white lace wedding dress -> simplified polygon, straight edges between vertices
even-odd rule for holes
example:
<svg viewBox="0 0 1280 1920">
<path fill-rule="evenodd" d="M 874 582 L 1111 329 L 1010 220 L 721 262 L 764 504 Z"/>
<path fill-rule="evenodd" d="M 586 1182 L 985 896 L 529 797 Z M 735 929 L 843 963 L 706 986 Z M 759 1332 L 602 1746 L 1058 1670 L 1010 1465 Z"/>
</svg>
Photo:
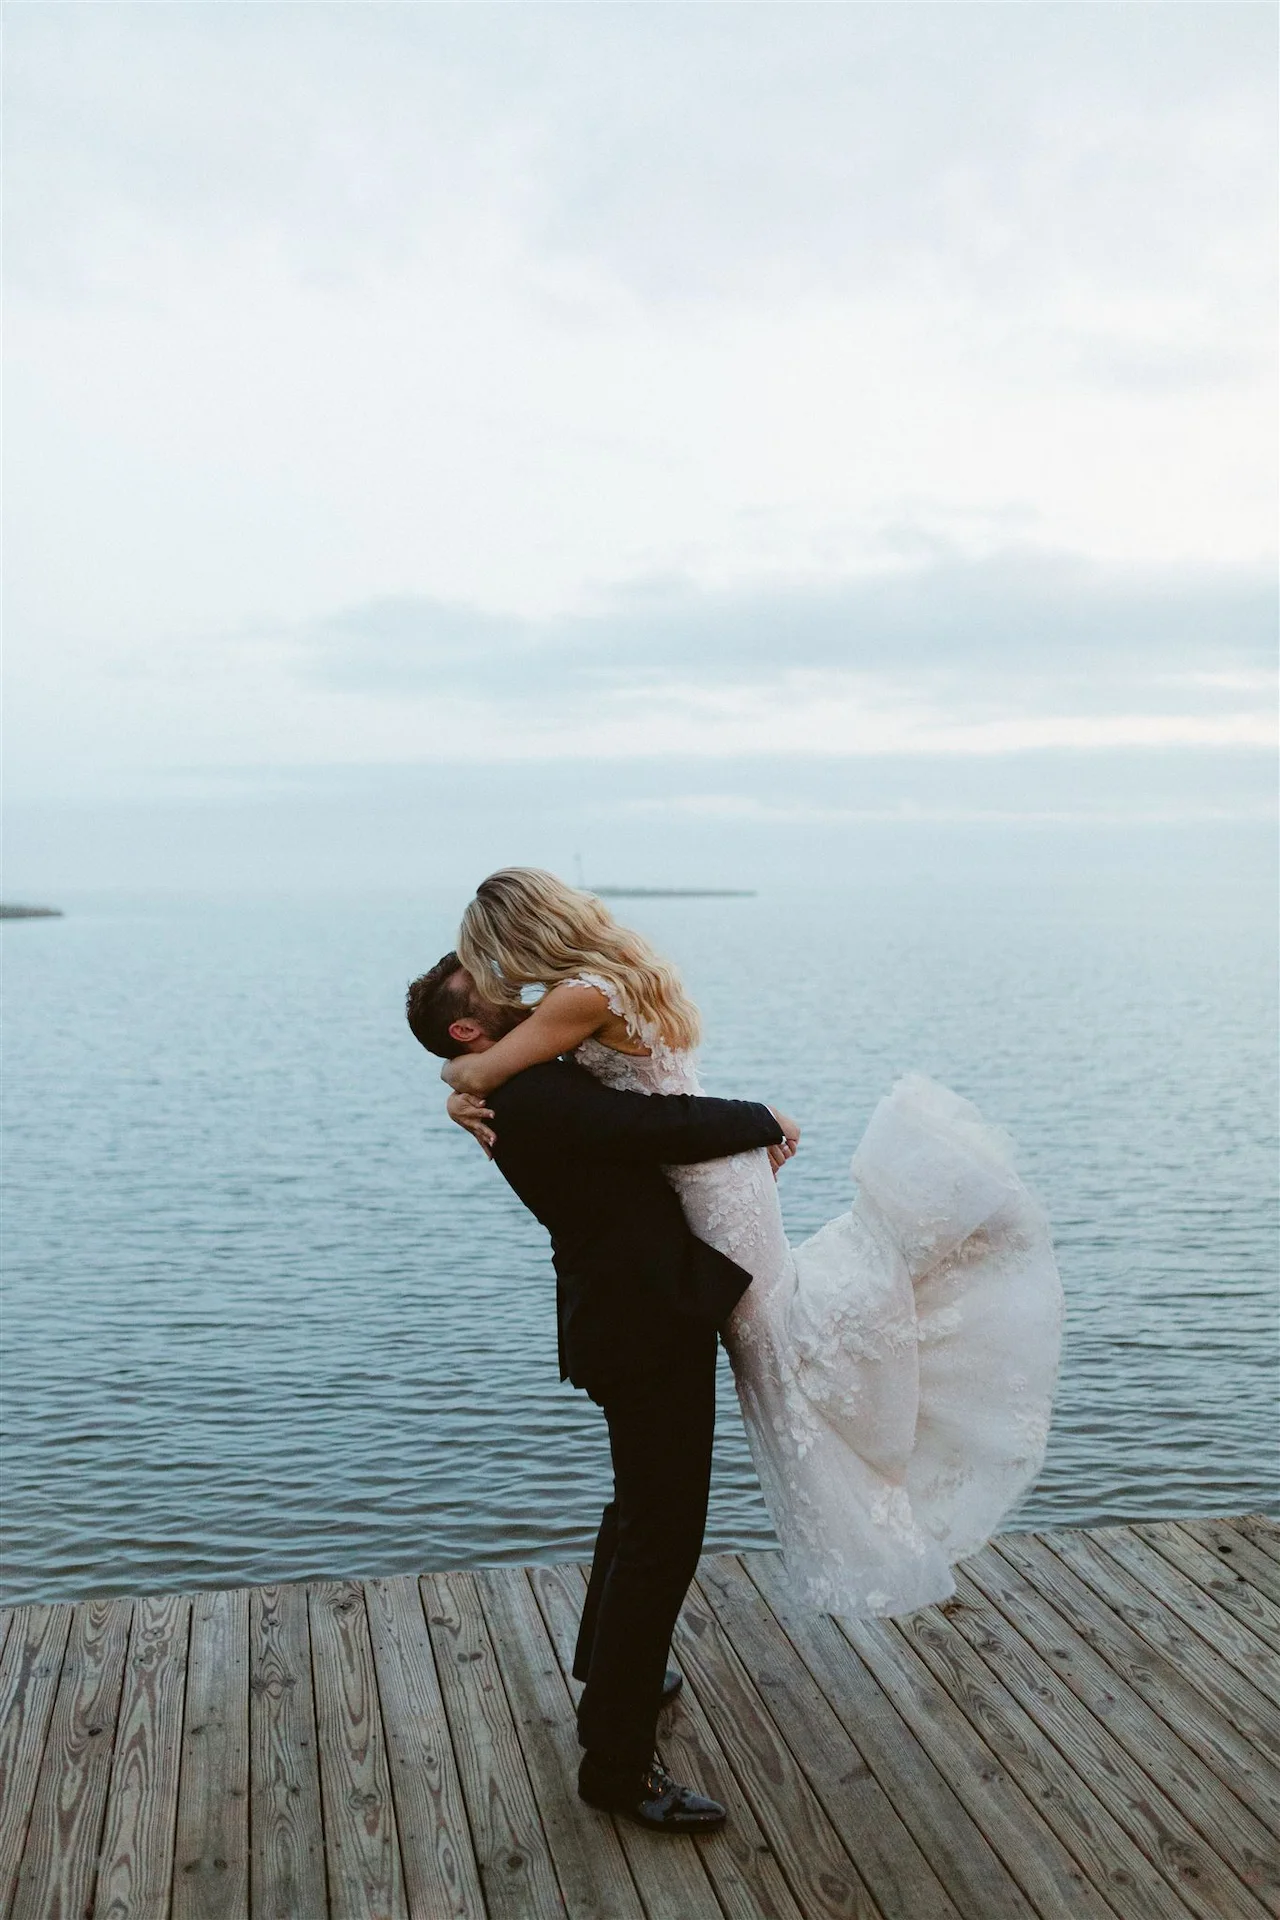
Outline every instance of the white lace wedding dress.
<svg viewBox="0 0 1280 1920">
<path fill-rule="evenodd" d="M 893 1616 L 945 1599 L 955 1591 L 950 1565 L 985 1542 L 1036 1476 L 1043 1460 L 1058 1366 L 1063 1301 L 1046 1215 L 1015 1173 L 1009 1139 L 969 1102 L 921 1074 L 910 1074 L 881 1100 L 852 1159 L 859 1190 L 852 1207 L 794 1250 L 787 1243 L 768 1155 L 762 1150 L 667 1170 L 693 1231 L 752 1274 L 724 1332 L 751 1451 L 793 1590 L 802 1604 L 839 1616 Z M 610 1086 L 652 1093 L 699 1093 L 693 1058 L 646 1030 L 636 1036 L 650 1056 L 623 1054 L 590 1038 L 577 1049 L 578 1062 Z M 609 981 L 581 975 L 621 1013 Z"/>
</svg>

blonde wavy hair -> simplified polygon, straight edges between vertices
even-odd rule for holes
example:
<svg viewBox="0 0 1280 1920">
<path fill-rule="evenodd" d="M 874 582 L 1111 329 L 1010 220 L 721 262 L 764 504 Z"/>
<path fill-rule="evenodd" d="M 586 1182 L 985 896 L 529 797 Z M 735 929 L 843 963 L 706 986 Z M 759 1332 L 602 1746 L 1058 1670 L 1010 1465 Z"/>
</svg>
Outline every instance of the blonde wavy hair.
<svg viewBox="0 0 1280 1920">
<path fill-rule="evenodd" d="M 676 972 L 637 933 L 618 924 L 597 896 L 571 887 L 546 870 L 514 866 L 494 872 L 481 883 L 463 915 L 456 950 L 483 1000 L 499 1008 L 520 1004 L 522 988 L 539 984 L 547 988 L 587 972 L 598 974 L 613 986 L 629 1025 L 642 1038 L 647 1026 L 672 1048 L 693 1048 L 700 1039 L 699 1011 L 683 990 Z"/>
</svg>

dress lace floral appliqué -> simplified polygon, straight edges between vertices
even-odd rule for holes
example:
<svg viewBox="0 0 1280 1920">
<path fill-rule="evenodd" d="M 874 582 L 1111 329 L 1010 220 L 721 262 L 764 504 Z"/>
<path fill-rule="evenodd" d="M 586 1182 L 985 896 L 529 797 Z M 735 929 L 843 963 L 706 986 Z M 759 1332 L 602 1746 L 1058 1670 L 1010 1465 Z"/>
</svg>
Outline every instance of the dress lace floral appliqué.
<svg viewBox="0 0 1280 1920">
<path fill-rule="evenodd" d="M 787 1244 L 768 1156 L 763 1150 L 667 1171 L 693 1231 L 749 1271 L 753 1278 L 723 1330 L 752 1455 L 794 1593 L 809 1608 L 849 1617 L 902 1614 L 953 1595 L 952 1565 L 987 1540 L 1034 1479 L 1044 1458 L 1061 1342 L 1062 1293 L 1045 1214 L 1014 1171 L 1010 1141 L 968 1102 L 922 1075 L 908 1075 L 880 1102 L 852 1160 L 858 1188 L 852 1207 L 794 1250 Z M 650 1053 L 630 1056 L 589 1039 L 576 1050 L 579 1062 L 608 1085 L 650 1093 L 700 1093 L 693 1057 L 643 1030 L 635 1035 Z M 609 981 L 585 974 L 581 980 L 602 990 L 616 1014 L 623 1010 Z"/>
</svg>

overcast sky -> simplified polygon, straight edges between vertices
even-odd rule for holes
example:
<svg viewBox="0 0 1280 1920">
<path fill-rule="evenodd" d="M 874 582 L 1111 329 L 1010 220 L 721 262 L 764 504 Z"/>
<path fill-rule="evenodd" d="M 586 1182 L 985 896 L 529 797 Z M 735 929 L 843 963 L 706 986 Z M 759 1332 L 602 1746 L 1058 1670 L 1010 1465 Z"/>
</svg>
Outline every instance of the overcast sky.
<svg viewBox="0 0 1280 1920">
<path fill-rule="evenodd" d="M 584 835 L 596 869 L 624 852 L 636 879 L 689 878 L 690 858 L 746 872 L 770 822 L 770 860 L 803 862 L 833 826 L 867 820 L 1255 823 L 1272 808 L 1267 749 L 1274 730 L 1275 14 L 1270 6 L 1219 4 L 479 5 L 11 4 L 6 9 L 6 626 L 11 880 L 24 888 L 174 880 L 173 823 L 194 820 L 211 864 L 265 879 L 298 856 L 319 881 L 369 851 L 382 880 L 454 877 L 459 859 L 566 861 Z M 335 805 L 364 826 L 324 852 Z M 95 841 L 85 821 L 132 822 Z"/>
</svg>

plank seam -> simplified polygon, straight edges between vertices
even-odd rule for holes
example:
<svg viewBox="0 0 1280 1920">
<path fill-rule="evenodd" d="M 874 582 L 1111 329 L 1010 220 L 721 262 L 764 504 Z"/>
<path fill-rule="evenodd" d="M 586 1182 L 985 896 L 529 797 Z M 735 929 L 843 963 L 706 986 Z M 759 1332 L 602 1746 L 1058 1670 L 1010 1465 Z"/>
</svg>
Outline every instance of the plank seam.
<svg viewBox="0 0 1280 1920">
<path fill-rule="evenodd" d="M 320 1736 L 315 1641 L 311 1628 L 310 1583 L 306 1583 L 304 1597 L 303 1616 L 306 1622 L 308 1660 L 311 1683 L 312 1719 L 312 1732 L 316 1764 L 316 1795 L 320 1832 L 320 1850 L 325 1886 L 326 1919 L 333 1911 L 333 1891 L 330 1870 L 328 1838 L 325 1821 L 325 1798 L 322 1769 L 324 1764 Z"/>
<path fill-rule="evenodd" d="M 252 1590 L 246 1590 L 244 1630 L 244 1681 L 246 1692 L 244 1727 L 245 1753 L 245 1845 L 244 1884 L 246 1917 L 250 1912 L 253 1894 L 255 1847 L 253 1762 L 254 1748 L 253 1720 L 255 1709 L 255 1698 L 253 1686 L 254 1650 L 254 1632 Z"/>
<path fill-rule="evenodd" d="M 126 1691 L 126 1676 L 139 1615 L 139 1601 L 137 1597 L 129 1600 L 129 1624 L 112 1728 L 110 1759 L 95 1845 L 93 1871 L 89 1887 L 87 1910 L 92 1915 L 97 1903 L 97 1890 L 102 1864 L 102 1850 L 111 1800 L 111 1783 L 114 1772 L 121 1717 L 123 1711 Z"/>
<path fill-rule="evenodd" d="M 182 1665 L 182 1695 L 178 1713 L 176 1738 L 177 1746 L 177 1764 L 172 1805 L 172 1816 L 169 1834 L 169 1858 L 168 1891 L 166 1912 L 172 1912 L 174 1880 L 176 1868 L 176 1844 L 178 1813 L 180 1803 L 183 1756 L 183 1733 L 185 1725 L 194 1610 L 194 1598 L 188 1594 L 184 1596 L 187 1604 L 184 1649 L 184 1659 Z"/>
</svg>

